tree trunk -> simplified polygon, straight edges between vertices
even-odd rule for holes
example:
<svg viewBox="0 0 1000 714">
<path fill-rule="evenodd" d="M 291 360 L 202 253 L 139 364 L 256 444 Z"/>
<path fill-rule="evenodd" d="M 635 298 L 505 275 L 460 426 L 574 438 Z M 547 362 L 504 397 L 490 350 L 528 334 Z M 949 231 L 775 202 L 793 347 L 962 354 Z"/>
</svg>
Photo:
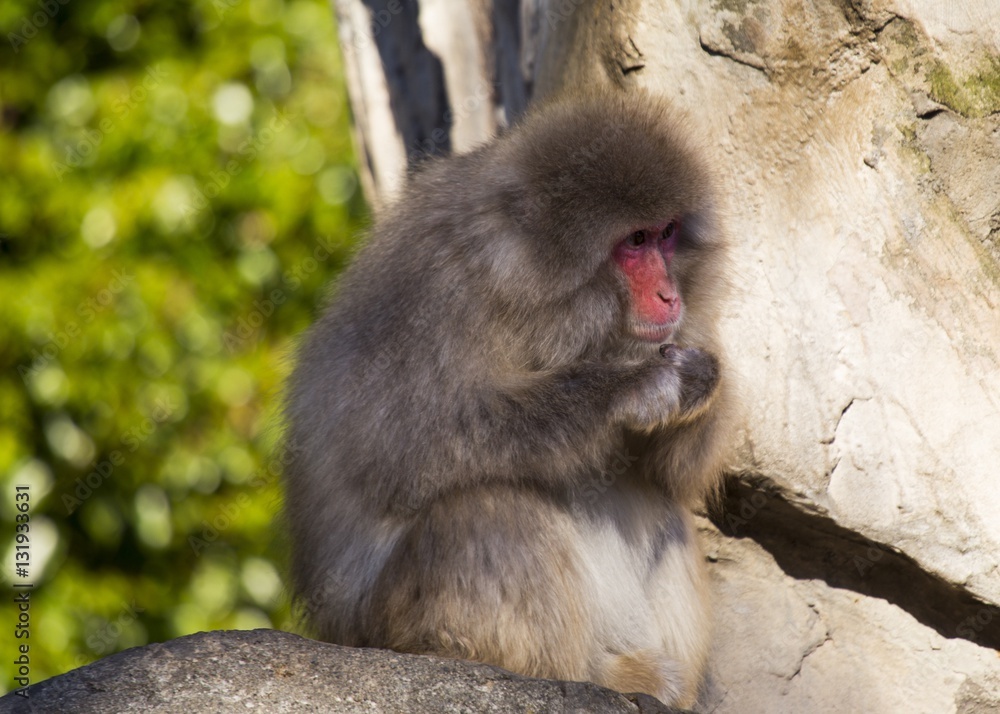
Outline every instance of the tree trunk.
<svg viewBox="0 0 1000 714">
<path fill-rule="evenodd" d="M 724 326 L 729 359 L 747 408 L 723 506 L 702 524 L 715 584 L 717 621 L 712 680 L 698 708 L 707 711 L 988 711 L 1000 703 L 1000 481 L 1000 5 L 994 0 L 705 0 L 662 3 L 636 0 L 421 0 L 336 0 L 367 195 L 376 208 L 397 190 L 406 168 L 433 154 L 465 151 L 513 120 L 538 96 L 596 83 L 662 93 L 686 114 L 717 168 L 734 243 L 738 289 Z"/>
</svg>

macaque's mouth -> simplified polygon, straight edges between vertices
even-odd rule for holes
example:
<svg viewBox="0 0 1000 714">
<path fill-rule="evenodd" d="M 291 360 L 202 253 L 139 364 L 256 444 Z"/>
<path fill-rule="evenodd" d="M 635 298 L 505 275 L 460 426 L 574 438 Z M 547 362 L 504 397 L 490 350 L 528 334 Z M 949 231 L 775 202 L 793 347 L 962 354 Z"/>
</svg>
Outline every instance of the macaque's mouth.
<svg viewBox="0 0 1000 714">
<path fill-rule="evenodd" d="M 632 325 L 632 334 L 640 340 L 647 342 L 663 342 L 667 341 L 672 337 L 678 326 L 677 321 L 666 325 Z"/>
</svg>

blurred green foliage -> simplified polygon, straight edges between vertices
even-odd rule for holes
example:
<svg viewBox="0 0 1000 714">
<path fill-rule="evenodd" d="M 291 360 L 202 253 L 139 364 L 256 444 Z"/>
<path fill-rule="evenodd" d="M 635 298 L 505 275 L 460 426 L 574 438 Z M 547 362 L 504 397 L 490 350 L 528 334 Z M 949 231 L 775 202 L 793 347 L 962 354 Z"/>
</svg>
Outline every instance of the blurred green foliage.
<svg viewBox="0 0 1000 714">
<path fill-rule="evenodd" d="M 32 683 L 122 649 L 212 628 L 293 627 L 282 582 L 283 543 L 279 521 L 280 486 L 271 457 L 280 384 L 288 370 L 295 338 L 310 321 L 330 279 L 342 265 L 365 212 L 354 171 L 346 100 L 332 11 L 324 0 L 8 0 L 0 5 L 0 158 L 0 582 L 0 686 L 13 688 L 18 644 L 29 643 Z M 30 558 L 27 578 L 15 574 L 16 486 L 30 488 Z M 12 583 L 31 583 L 30 639 L 16 639 Z"/>
</svg>

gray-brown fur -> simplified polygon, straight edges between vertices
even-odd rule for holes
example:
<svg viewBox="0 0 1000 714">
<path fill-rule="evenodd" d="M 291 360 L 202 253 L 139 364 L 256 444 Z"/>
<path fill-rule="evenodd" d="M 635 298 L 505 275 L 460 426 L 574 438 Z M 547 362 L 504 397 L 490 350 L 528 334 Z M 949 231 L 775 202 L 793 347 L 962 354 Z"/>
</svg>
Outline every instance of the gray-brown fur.
<svg viewBox="0 0 1000 714">
<path fill-rule="evenodd" d="M 293 585 L 319 637 L 333 642 L 480 659 L 531 675 L 595 681 L 619 689 L 642 689 L 674 703 L 691 703 L 707 651 L 707 608 L 699 554 L 687 509 L 715 485 L 723 440 L 728 390 L 714 326 L 724 283 L 724 243 L 715 219 L 710 184 L 667 108 L 653 98 L 616 95 L 557 100 L 528 112 L 521 124 L 471 154 L 427 162 L 374 227 L 367 243 L 338 284 L 333 303 L 305 339 L 287 396 L 287 517 L 291 531 Z M 685 304 L 683 321 L 667 350 L 628 338 L 629 294 L 609 257 L 616 242 L 632 228 L 679 215 L 685 231 L 671 266 Z"/>
</svg>

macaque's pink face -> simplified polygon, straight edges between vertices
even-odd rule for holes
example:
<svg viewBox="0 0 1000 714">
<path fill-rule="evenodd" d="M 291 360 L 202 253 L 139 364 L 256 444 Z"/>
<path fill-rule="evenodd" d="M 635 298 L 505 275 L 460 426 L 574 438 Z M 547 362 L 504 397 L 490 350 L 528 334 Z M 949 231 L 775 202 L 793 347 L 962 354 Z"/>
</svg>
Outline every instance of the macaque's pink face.
<svg viewBox="0 0 1000 714">
<path fill-rule="evenodd" d="M 635 337 L 645 341 L 661 342 L 669 338 L 679 323 L 682 311 L 682 300 L 676 283 L 671 275 L 670 268 L 677 245 L 680 226 L 675 219 L 659 225 L 634 231 L 616 245 L 612 254 L 615 262 L 623 272 L 627 282 L 631 298 L 630 326 Z"/>
</svg>

